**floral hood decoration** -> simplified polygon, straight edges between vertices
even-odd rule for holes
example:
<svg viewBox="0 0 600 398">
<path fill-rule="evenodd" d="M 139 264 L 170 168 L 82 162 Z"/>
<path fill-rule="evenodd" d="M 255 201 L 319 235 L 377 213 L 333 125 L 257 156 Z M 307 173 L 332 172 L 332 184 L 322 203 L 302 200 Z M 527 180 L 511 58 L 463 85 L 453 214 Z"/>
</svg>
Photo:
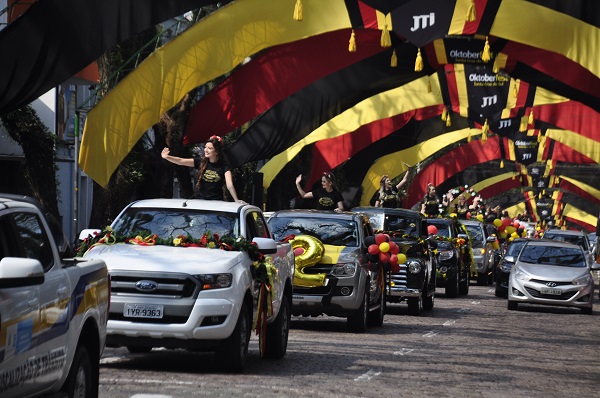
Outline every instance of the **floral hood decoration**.
<svg viewBox="0 0 600 398">
<path fill-rule="evenodd" d="M 208 232 L 204 233 L 200 238 L 180 235 L 173 238 L 160 238 L 155 235 L 141 232 L 132 234 L 134 236 L 125 236 L 116 234 L 110 226 L 105 228 L 102 232 L 84 239 L 80 246 L 77 249 L 77 257 L 83 257 L 89 250 L 98 245 L 110 245 L 120 243 L 147 246 L 160 245 L 180 247 L 194 247 L 214 249 L 219 249 L 227 251 L 246 251 L 255 266 L 251 269 L 253 278 L 263 283 L 271 285 L 270 279 L 273 277 L 272 264 L 268 264 L 264 255 L 259 252 L 257 245 L 241 237 L 235 238 L 228 236 L 221 236 Z"/>
<path fill-rule="evenodd" d="M 375 234 L 385 234 L 391 236 L 389 237 L 397 238 L 401 238 L 405 240 L 412 240 L 422 244 L 426 243 L 425 242 L 421 237 L 418 237 L 414 235 L 410 234 L 403 233 L 399 231 L 393 231 L 377 230 L 376 229 Z"/>
</svg>

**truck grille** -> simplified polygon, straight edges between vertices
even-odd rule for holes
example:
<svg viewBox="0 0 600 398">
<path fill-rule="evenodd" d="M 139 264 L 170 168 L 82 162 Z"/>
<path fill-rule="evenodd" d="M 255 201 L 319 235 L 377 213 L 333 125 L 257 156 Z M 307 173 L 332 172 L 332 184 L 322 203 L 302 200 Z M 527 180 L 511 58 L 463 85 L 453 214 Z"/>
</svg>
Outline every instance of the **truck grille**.
<svg viewBox="0 0 600 398">
<path fill-rule="evenodd" d="M 390 281 L 393 282 L 396 287 L 407 287 L 407 268 L 406 264 L 400 264 L 400 271 L 397 273 L 390 273 Z"/>
<path fill-rule="evenodd" d="M 164 273 L 139 273 L 118 271 L 110 273 L 111 279 L 111 295 L 117 295 L 121 294 L 142 295 L 148 297 L 189 298 L 197 296 L 199 289 L 199 283 L 188 274 Z"/>
</svg>

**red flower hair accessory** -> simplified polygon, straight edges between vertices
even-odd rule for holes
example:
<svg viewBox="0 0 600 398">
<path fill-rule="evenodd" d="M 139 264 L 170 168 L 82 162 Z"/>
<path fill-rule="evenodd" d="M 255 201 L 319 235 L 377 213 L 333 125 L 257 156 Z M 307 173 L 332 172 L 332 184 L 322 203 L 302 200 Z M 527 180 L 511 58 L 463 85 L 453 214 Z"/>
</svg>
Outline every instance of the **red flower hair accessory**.
<svg viewBox="0 0 600 398">
<path fill-rule="evenodd" d="M 211 135 L 213 136 L 210 136 L 209 140 L 217 140 L 218 142 L 222 142 L 222 138 L 220 136 L 216 135 Z"/>
</svg>

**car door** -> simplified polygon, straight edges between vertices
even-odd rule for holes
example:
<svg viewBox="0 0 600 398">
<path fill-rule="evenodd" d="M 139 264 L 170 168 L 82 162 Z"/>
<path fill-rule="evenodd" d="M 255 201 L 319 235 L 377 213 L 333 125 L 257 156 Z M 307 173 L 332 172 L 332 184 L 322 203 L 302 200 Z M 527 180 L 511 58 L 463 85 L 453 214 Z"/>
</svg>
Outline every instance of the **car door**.
<svg viewBox="0 0 600 398">
<path fill-rule="evenodd" d="M 34 367 L 36 363 L 36 352 L 38 341 L 37 331 L 39 327 L 40 295 L 40 285 L 0 288 L 0 396 L 25 396 L 39 390 L 39 386 L 35 381 Z M 0 261 L 5 257 L 26 257 L 15 229 L 15 218 L 24 213 L 14 212 L 5 212 L 4 214 L 0 213 Z"/>
<path fill-rule="evenodd" d="M 68 279 L 60 264 L 55 264 L 55 259 L 59 258 L 58 254 L 53 251 L 58 249 L 52 243 L 39 217 L 32 213 L 23 213 L 14 216 L 15 231 L 20 243 L 25 257 L 38 259 L 42 265 L 45 276 L 44 285 L 39 291 L 39 319 L 36 336 L 37 345 L 36 352 L 36 359 L 42 363 L 50 363 L 59 364 L 66 362 L 68 333 L 70 317 L 75 314 L 70 313 L 71 288 L 68 284 Z M 62 366 L 47 366 L 39 368 L 35 381 L 38 389 L 44 390 L 60 379 L 66 367 Z M 74 300 L 83 300 L 83 291 L 75 293 Z"/>
</svg>

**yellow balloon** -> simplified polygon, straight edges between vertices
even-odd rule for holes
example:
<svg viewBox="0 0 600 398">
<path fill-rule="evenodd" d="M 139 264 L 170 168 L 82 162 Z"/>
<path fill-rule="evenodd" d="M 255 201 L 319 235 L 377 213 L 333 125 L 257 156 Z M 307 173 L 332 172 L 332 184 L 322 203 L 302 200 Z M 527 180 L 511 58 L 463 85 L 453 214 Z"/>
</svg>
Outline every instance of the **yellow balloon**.
<svg viewBox="0 0 600 398">
<path fill-rule="evenodd" d="M 507 233 L 512 235 L 516 230 L 514 227 L 515 226 L 507 226 L 505 229 L 505 230 Z"/>
<path fill-rule="evenodd" d="M 507 233 L 504 231 L 500 231 L 499 234 L 499 236 L 501 239 L 505 239 L 507 237 Z"/>
<path fill-rule="evenodd" d="M 494 219 L 493 224 L 495 225 L 493 226 L 500 227 L 502 225 L 502 221 L 499 219 Z"/>
<path fill-rule="evenodd" d="M 406 263 L 407 259 L 405 254 L 401 253 L 400 252 L 397 256 L 398 260 L 398 264 L 402 264 Z"/>
<path fill-rule="evenodd" d="M 513 238 L 519 238 L 519 235 L 516 231 L 512 233 L 511 236 Z"/>
<path fill-rule="evenodd" d="M 478 221 L 483 222 L 483 218 L 484 219 L 482 214 L 478 214 L 477 216 L 477 220 L 480 220 Z"/>
<path fill-rule="evenodd" d="M 380 252 L 385 253 L 389 251 L 390 250 L 390 246 L 388 242 L 382 242 L 379 246 L 379 248 Z"/>
</svg>

